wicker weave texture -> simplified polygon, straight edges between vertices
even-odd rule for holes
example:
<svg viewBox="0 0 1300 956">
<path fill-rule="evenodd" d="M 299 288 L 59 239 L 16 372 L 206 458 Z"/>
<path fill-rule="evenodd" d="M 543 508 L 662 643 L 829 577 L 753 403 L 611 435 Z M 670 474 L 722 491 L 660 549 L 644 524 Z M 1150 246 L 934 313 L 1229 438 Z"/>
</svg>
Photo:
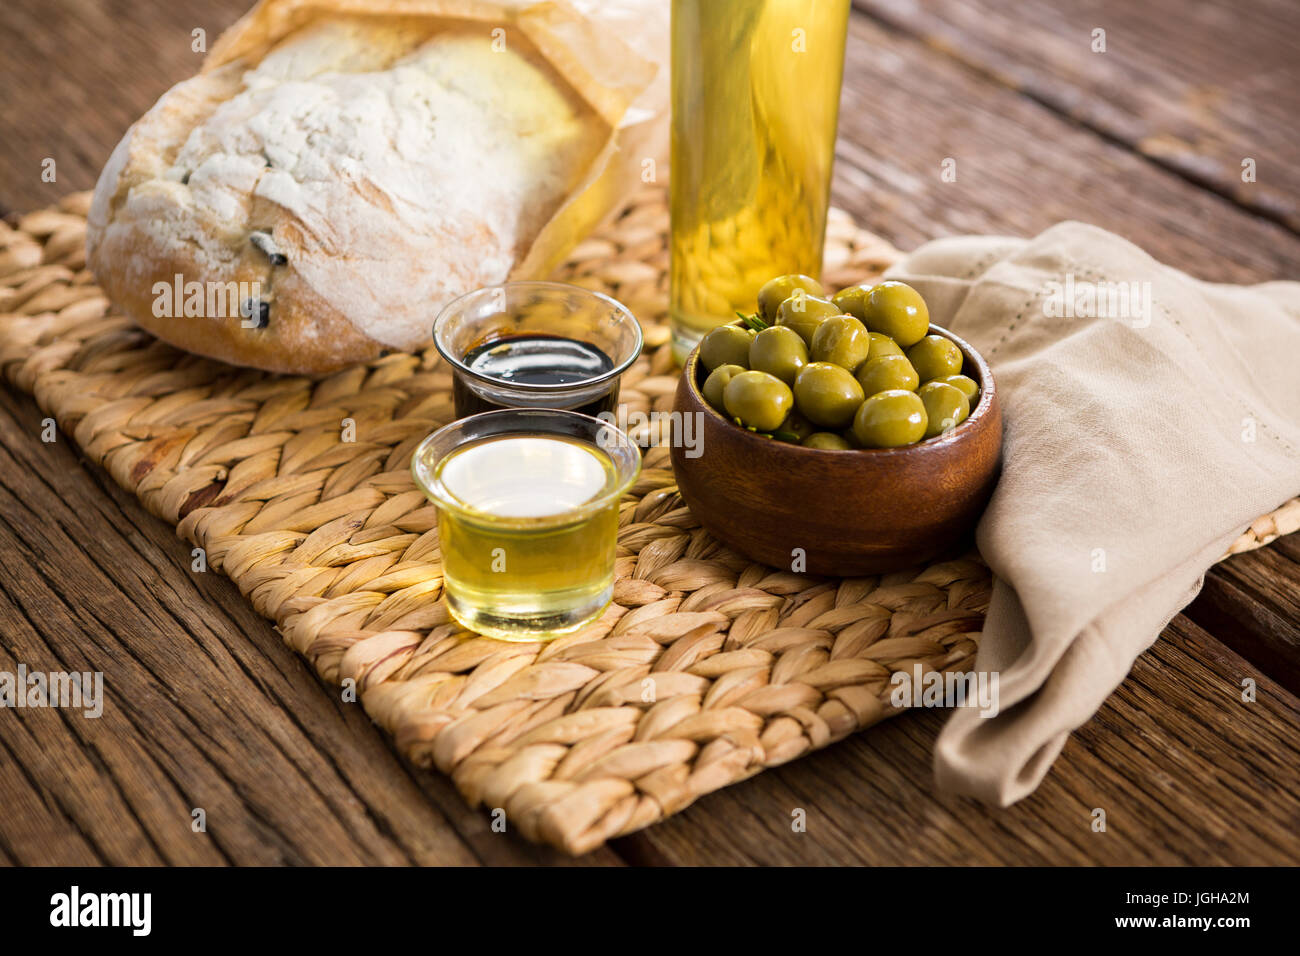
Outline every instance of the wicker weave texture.
<svg viewBox="0 0 1300 956">
<path fill-rule="evenodd" d="M 449 774 L 470 803 L 501 809 L 526 837 L 579 854 L 680 810 L 701 795 L 802 755 L 893 714 L 891 674 L 969 668 L 989 593 L 989 571 L 975 555 L 883 577 L 823 580 L 757 566 L 722 547 L 701 530 L 676 493 L 666 447 L 648 449 L 642 474 L 621 508 L 615 605 L 592 627 L 545 645 L 502 643 L 463 632 L 445 609 L 434 509 L 414 487 L 407 466 L 416 443 L 452 417 L 449 374 L 433 352 L 394 355 L 317 380 L 238 369 L 180 352 L 151 338 L 114 310 L 84 268 L 86 193 L 0 228 L 0 365 L 9 381 L 29 392 L 87 454 L 224 572 L 328 682 L 354 681 L 362 703 L 407 758 Z M 609 228 L 577 249 L 558 277 L 611 293 L 629 305 L 645 325 L 647 352 L 624 378 L 622 398 L 632 411 L 668 410 L 675 385 L 665 320 L 667 212 L 661 190 L 643 193 Z M 836 212 L 827 233 L 827 279 L 839 285 L 876 275 L 899 254 Z M 1242 550 L 1300 526 L 1300 502 L 1294 502 L 1255 526 L 1233 550 Z"/>
</svg>

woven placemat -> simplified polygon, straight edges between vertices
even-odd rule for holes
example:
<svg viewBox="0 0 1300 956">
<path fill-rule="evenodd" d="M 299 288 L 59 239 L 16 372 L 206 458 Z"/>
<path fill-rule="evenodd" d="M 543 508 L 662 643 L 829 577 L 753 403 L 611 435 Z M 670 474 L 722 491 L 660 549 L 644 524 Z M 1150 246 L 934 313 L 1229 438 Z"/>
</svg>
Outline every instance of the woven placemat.
<svg viewBox="0 0 1300 956">
<path fill-rule="evenodd" d="M 501 809 L 524 835 L 579 854 L 680 810 L 701 795 L 802 755 L 898 712 L 890 703 L 892 672 L 969 669 L 989 595 L 990 573 L 975 554 L 884 577 L 825 580 L 762 567 L 728 551 L 702 530 L 677 495 L 666 448 L 648 449 L 643 472 L 621 509 L 615 603 L 596 625 L 546 645 L 502 643 L 463 632 L 443 605 L 435 510 L 414 487 L 407 466 L 416 443 L 452 417 L 449 374 L 433 352 L 394 354 L 316 381 L 239 369 L 177 351 L 138 329 L 111 306 L 84 267 L 86 193 L 0 229 L 0 365 L 10 382 L 31 393 L 91 458 L 206 555 L 331 683 L 354 680 L 364 707 L 411 761 L 447 772 L 470 803 Z M 662 189 L 641 193 L 609 229 L 577 248 L 558 277 L 611 293 L 629 306 L 645 324 L 646 353 L 623 379 L 622 397 L 631 410 L 669 410 L 676 383 L 666 325 L 667 211 Z M 826 281 L 834 287 L 875 276 L 900 254 L 835 211 L 827 233 Z M 1258 522 L 1232 549 L 1244 551 L 1300 526 L 1300 499 Z M 349 419 L 356 441 L 342 440 Z"/>
</svg>

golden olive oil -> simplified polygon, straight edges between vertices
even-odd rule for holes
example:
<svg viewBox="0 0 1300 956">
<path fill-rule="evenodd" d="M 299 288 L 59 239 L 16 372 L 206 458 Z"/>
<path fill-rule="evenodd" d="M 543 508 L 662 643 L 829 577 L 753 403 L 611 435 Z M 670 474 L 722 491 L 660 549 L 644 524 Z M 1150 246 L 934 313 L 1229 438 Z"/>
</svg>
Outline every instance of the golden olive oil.
<svg viewBox="0 0 1300 956">
<path fill-rule="evenodd" d="M 796 273 L 820 276 L 850 0 L 672 0 L 671 245 L 671 311 L 675 352 L 680 360 L 705 331 L 735 318 L 735 312 L 752 312 L 760 285 L 777 274 Z"/>
<path fill-rule="evenodd" d="M 611 601 L 618 520 L 618 497 L 607 498 L 619 479 L 613 461 L 597 445 L 565 437 L 516 434 L 470 442 L 447 455 L 436 466 L 435 479 L 459 507 L 439 507 L 439 535 L 449 607 L 458 621 L 474 631 L 509 640 L 537 640 L 575 629 L 593 619 Z"/>
</svg>

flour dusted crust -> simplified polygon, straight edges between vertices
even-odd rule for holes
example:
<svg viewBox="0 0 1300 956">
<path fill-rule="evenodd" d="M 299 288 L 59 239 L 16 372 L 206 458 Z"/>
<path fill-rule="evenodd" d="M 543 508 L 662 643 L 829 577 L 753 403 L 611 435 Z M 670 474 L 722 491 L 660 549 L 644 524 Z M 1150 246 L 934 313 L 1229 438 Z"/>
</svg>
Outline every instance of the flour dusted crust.
<svg viewBox="0 0 1300 956">
<path fill-rule="evenodd" d="M 320 373 L 372 358 L 385 349 L 413 349 L 427 342 L 438 309 L 456 295 L 515 276 L 535 239 L 607 147 L 611 127 L 552 67 L 517 28 L 495 36 L 491 24 L 412 17 L 364 16 L 318 6 L 275 41 L 259 44 L 245 30 L 234 45 L 242 54 L 174 87 L 126 134 L 100 177 L 89 219 L 88 256 L 101 286 L 146 330 L 182 348 L 231 362 L 279 372 Z M 160 289 L 175 288 L 177 275 L 183 283 L 246 283 L 266 304 L 266 326 L 254 329 L 234 305 L 223 315 L 161 315 Z"/>
</svg>

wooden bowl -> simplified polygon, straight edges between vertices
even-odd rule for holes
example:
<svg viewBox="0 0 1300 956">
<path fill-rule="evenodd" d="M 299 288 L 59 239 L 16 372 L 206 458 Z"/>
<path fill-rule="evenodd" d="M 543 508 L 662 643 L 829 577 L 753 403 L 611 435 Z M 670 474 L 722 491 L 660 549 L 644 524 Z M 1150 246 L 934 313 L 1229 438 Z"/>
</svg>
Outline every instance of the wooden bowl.
<svg viewBox="0 0 1300 956">
<path fill-rule="evenodd" d="M 991 496 L 999 474 L 1002 427 L 996 385 L 987 363 L 967 342 L 933 324 L 929 330 L 957 343 L 965 358 L 964 372 L 981 384 L 980 396 L 968 419 L 947 434 L 899 449 L 815 450 L 766 438 L 740 428 L 710 407 L 702 396 L 698 348 L 688 357 L 675 397 L 675 412 L 696 413 L 698 456 L 692 459 L 681 441 L 672 442 L 671 457 L 681 495 L 701 524 L 715 537 L 751 559 L 776 567 L 827 575 L 852 576 L 897 570 L 924 562 L 957 544 L 974 526 Z M 799 567 L 800 548 L 805 564 Z"/>
</svg>

